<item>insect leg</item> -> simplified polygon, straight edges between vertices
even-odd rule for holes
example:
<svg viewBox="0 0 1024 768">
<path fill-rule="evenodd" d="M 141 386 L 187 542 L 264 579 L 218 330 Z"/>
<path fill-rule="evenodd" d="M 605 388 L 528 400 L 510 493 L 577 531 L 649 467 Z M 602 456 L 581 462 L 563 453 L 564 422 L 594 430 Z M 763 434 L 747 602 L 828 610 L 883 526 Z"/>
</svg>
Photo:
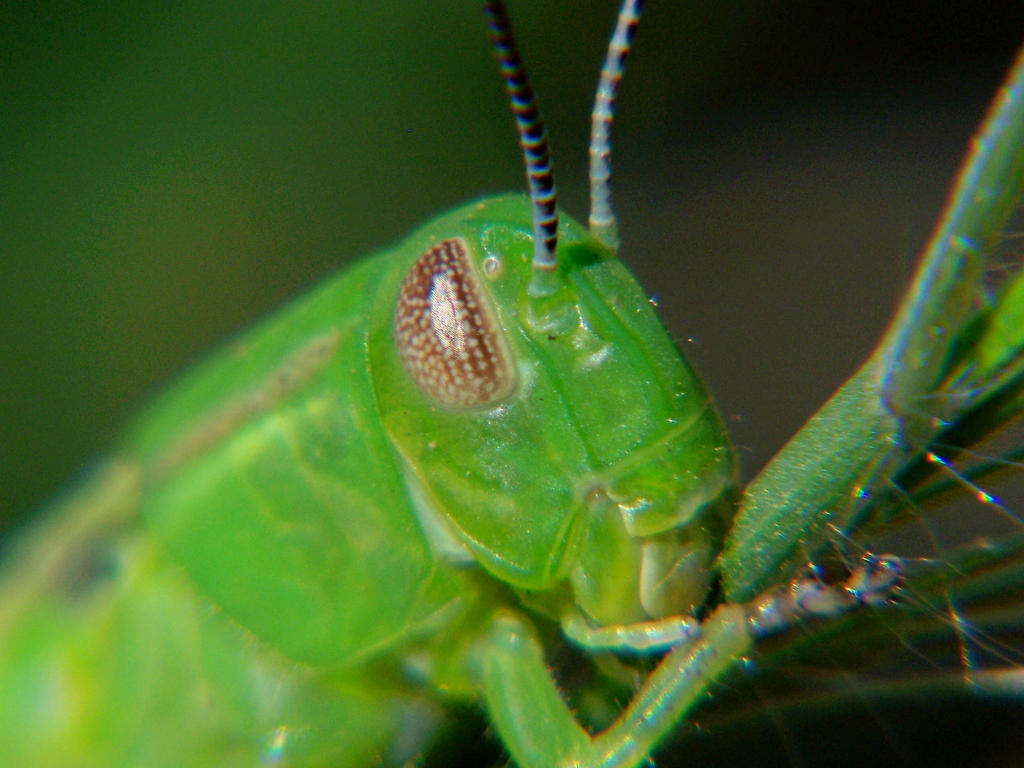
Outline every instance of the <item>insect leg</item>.
<svg viewBox="0 0 1024 768">
<path fill-rule="evenodd" d="M 693 634 L 665 656 L 624 711 L 608 729 L 592 738 L 578 725 L 546 668 L 542 648 L 525 621 L 508 612 L 496 616 L 487 647 L 481 655 L 485 698 L 494 724 L 520 768 L 545 768 L 549 766 L 588 768 L 630 768 L 643 762 L 660 740 L 676 726 L 713 682 L 751 648 L 757 638 L 780 631 L 805 618 L 829 618 L 858 607 L 886 603 L 902 581 L 902 564 L 896 557 L 868 555 L 841 585 L 828 586 L 813 578 L 801 578 L 780 589 L 773 590 L 746 604 L 721 606 Z"/>
<path fill-rule="evenodd" d="M 691 617 L 677 616 L 651 621 L 605 627 L 592 627 L 579 611 L 570 611 L 562 621 L 563 632 L 577 645 L 592 650 L 647 652 L 667 649 L 696 636 L 699 631 L 699 623 Z"/>
<path fill-rule="evenodd" d="M 753 639 L 747 624 L 746 612 L 742 606 L 726 606 L 718 610 L 701 628 L 701 634 L 694 642 L 682 644 L 665 657 L 624 712 L 608 730 L 591 738 L 577 723 L 546 668 L 542 649 L 527 624 L 511 614 L 497 616 L 488 643 L 481 655 L 484 693 L 490 716 L 516 763 L 522 768 L 604 768 L 635 766 L 644 761 L 657 742 L 668 733 L 714 680 L 749 649 Z"/>
<path fill-rule="evenodd" d="M 842 584 L 829 586 L 813 576 L 795 579 L 788 585 L 768 592 L 747 604 L 746 609 L 751 632 L 758 638 L 789 628 L 800 620 L 810 618 L 830 618 L 858 607 L 882 605 L 889 602 L 895 589 L 903 582 L 903 565 L 899 558 L 889 555 L 876 556 L 868 553 Z"/>
<path fill-rule="evenodd" d="M 482 652 L 482 679 L 486 702 L 490 717 L 507 748 L 520 768 L 541 768 L 571 763 L 589 752 L 591 738 L 577 723 L 557 688 L 546 666 L 542 648 L 529 625 L 514 614 L 502 612 L 495 617 L 486 647 Z"/>
</svg>

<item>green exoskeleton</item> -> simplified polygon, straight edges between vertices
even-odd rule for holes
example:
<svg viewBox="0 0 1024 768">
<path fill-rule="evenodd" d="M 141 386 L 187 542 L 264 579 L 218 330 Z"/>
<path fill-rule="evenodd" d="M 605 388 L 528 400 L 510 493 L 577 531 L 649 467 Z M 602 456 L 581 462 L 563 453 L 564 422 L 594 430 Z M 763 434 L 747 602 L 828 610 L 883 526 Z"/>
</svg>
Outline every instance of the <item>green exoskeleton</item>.
<svg viewBox="0 0 1024 768">
<path fill-rule="evenodd" d="M 425 752 L 449 702 L 482 703 L 499 739 L 522 768 L 552 765 L 637 766 L 719 677 L 765 635 L 803 616 L 831 617 L 857 606 L 884 604 L 903 576 L 897 560 L 870 558 L 835 589 L 793 575 L 803 546 L 831 520 L 840 529 L 862 508 L 836 504 L 814 510 L 768 472 L 739 505 L 732 449 L 714 403 L 662 327 L 643 291 L 620 263 L 609 195 L 608 137 L 616 90 L 641 3 L 625 1 L 598 88 L 591 148 L 592 210 L 588 228 L 558 215 L 543 129 L 500 2 L 484 3 L 520 132 L 532 194 L 474 202 L 433 220 L 398 245 L 347 270 L 242 336 L 155 400 L 128 429 L 113 456 L 23 538 L 7 563 L 0 598 L 0 722 L 5 760 L 20 766 L 340 765 L 400 764 Z M 828 443 L 836 422 L 818 423 L 796 463 L 823 463 L 806 494 L 850 499 L 853 486 L 868 492 L 912 453 L 899 440 L 927 445 L 933 434 L 912 408 L 915 394 L 936 384 L 1014 379 L 1021 343 L 999 301 L 990 312 L 999 338 L 979 334 L 986 362 L 963 371 L 929 332 L 939 325 L 911 298 L 903 323 L 834 408 L 865 411 L 874 419 L 845 454 Z M 595 736 L 579 725 L 547 666 L 562 637 L 593 658 L 598 683 L 579 687 L 610 700 L 638 682 L 637 694 L 621 713 L 580 712 L 607 727 Z M 1021 98 L 1013 92 L 991 123 L 993 153 L 978 155 L 971 176 L 1019 175 L 1020 161 L 1002 157 L 1019 145 Z M 931 308 L 951 324 L 969 312 L 973 299 L 958 295 Z M 668 652 L 652 674 L 638 679 L 635 654 Z M 849 470 L 840 478 L 827 470 L 833 456 Z M 971 235 L 955 221 L 952 241 Z"/>
</svg>

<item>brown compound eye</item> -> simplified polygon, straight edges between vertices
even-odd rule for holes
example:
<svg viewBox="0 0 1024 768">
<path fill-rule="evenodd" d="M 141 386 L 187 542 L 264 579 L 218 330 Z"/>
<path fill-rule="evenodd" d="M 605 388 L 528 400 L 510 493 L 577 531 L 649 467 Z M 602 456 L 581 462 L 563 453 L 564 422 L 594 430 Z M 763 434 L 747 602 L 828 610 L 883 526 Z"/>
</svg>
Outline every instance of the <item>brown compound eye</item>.
<svg viewBox="0 0 1024 768">
<path fill-rule="evenodd" d="M 394 334 L 399 354 L 407 371 L 424 393 L 441 405 L 460 408 L 488 406 L 504 398 L 515 388 L 515 375 L 508 348 L 494 311 L 469 261 L 466 244 L 461 239 L 449 239 L 423 253 L 411 267 L 402 284 L 395 311 Z"/>
</svg>

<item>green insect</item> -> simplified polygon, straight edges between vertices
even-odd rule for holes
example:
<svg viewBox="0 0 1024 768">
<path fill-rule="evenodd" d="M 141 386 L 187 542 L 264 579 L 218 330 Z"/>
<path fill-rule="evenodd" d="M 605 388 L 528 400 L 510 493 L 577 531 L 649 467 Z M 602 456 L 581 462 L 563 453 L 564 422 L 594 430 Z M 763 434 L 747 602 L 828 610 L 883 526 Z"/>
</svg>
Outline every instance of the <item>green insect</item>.
<svg viewBox="0 0 1024 768">
<path fill-rule="evenodd" d="M 638 766 L 757 639 L 804 617 L 835 618 L 851 608 L 884 604 L 903 577 L 897 560 L 869 559 L 833 588 L 795 577 L 799 559 L 821 539 L 827 522 L 842 529 L 871 505 L 809 509 L 780 488 L 786 454 L 738 502 L 732 448 L 709 395 L 664 331 L 644 293 L 616 257 L 617 235 L 609 201 L 608 136 L 616 88 L 641 4 L 626 0 L 609 50 L 595 109 L 590 227 L 559 219 L 543 132 L 501 2 L 484 3 L 523 142 L 532 197 L 500 197 L 469 204 L 433 220 L 394 247 L 352 267 L 233 342 L 151 403 L 129 428 L 111 459 L 22 539 L 7 563 L 0 608 L 0 714 L 7 758 L 17 765 L 357 765 L 401 763 L 428 750 L 451 705 L 482 702 L 497 735 L 518 765 Z M 987 330 L 973 339 L 986 362 L 961 370 L 948 340 L 926 333 L 941 323 L 957 328 L 974 309 L 974 293 L 926 303 L 910 298 L 905 318 L 832 408 L 867 415 L 869 429 L 832 454 L 812 421 L 799 462 L 846 467 L 805 493 L 847 499 L 853 486 L 869 492 L 928 446 L 938 429 L 956 423 L 960 410 L 919 419 L 915 397 L 948 381 L 993 394 L 1016 382 L 1021 343 L 1009 323 L 1013 299 L 992 301 Z M 1024 131 L 1019 94 L 989 125 L 994 151 L 977 155 L 972 176 L 1014 180 L 976 222 L 951 224 L 958 238 L 997 231 L 1019 193 L 1020 160 L 1005 157 Z M 593 679 L 578 684 L 580 718 L 605 729 L 594 738 L 577 721 L 546 666 L 566 637 L 592 660 Z M 623 713 L 602 711 L 639 681 L 640 688 Z M 647 656 L 668 650 L 660 665 L 647 676 Z M 929 292 L 969 281 L 959 272 Z"/>
</svg>

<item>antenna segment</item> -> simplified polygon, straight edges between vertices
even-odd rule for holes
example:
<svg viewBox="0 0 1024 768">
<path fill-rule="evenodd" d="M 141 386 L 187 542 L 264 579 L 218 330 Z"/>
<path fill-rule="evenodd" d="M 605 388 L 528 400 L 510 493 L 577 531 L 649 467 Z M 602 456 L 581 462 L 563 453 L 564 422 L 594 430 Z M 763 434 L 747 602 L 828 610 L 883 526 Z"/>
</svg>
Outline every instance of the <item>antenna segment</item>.
<svg viewBox="0 0 1024 768">
<path fill-rule="evenodd" d="M 534 252 L 531 292 L 550 293 L 551 280 L 543 277 L 556 269 L 555 251 L 557 242 L 558 215 L 556 205 L 556 192 L 546 133 L 535 99 L 515 42 L 504 3 L 499 0 L 486 0 L 483 5 L 488 21 L 488 34 L 500 63 L 501 72 L 516 121 L 524 156 L 533 212 Z"/>
<path fill-rule="evenodd" d="M 613 250 L 618 250 L 619 242 L 616 217 L 611 206 L 611 149 L 610 136 L 618 87 L 623 73 L 625 63 L 643 6 L 643 0 L 624 0 L 619 12 L 617 23 L 608 47 L 595 97 L 589 150 L 590 164 L 591 211 L 589 217 L 589 230 L 602 242 Z"/>
</svg>

